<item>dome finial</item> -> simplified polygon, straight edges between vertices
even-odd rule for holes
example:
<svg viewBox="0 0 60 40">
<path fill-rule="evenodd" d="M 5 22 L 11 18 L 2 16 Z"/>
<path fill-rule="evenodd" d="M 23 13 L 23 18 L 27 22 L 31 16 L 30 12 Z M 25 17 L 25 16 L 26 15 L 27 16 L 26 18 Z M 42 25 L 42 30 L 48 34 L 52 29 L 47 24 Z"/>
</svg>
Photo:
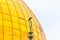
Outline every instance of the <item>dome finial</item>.
<svg viewBox="0 0 60 40">
<path fill-rule="evenodd" d="M 31 17 L 27 20 L 29 21 L 33 18 Z"/>
</svg>

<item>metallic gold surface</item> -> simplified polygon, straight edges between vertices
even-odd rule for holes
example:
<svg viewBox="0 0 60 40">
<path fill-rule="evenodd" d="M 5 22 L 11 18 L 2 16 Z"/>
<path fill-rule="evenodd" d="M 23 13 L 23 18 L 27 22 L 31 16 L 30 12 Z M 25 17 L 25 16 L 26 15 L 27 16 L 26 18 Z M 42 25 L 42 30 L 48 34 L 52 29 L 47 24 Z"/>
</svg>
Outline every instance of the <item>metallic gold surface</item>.
<svg viewBox="0 0 60 40">
<path fill-rule="evenodd" d="M 31 16 L 32 18 L 32 26 L 33 36 L 33 40 L 45 40 L 45 36 L 41 27 L 41 26 L 37 20 L 34 14 L 33 13 L 22 0 L 0 0 L 0 40 L 29 40 L 28 36 L 29 28 L 29 24 L 28 20 Z"/>
</svg>

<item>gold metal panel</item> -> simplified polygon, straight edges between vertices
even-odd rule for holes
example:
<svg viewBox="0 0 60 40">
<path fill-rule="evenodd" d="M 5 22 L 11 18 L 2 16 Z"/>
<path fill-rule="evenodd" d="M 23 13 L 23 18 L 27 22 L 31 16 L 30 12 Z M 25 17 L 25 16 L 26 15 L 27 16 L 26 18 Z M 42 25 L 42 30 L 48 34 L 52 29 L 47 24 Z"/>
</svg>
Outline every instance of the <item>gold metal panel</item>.
<svg viewBox="0 0 60 40">
<path fill-rule="evenodd" d="M 33 13 L 28 7 L 22 0 L 0 0 L 0 40 L 29 40 L 28 35 L 29 29 L 30 31 L 29 25 L 29 21 L 28 20 L 31 16 L 32 18 L 32 27 L 33 35 L 33 39 L 31 40 L 46 40 L 45 37 L 44 33 L 41 27 L 41 26 Z"/>
</svg>

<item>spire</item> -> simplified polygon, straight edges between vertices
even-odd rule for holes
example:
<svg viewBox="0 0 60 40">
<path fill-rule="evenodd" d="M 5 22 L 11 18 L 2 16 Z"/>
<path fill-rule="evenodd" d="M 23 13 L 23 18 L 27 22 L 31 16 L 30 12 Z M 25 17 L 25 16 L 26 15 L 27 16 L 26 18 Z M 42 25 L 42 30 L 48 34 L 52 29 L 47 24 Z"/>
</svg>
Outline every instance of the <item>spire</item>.
<svg viewBox="0 0 60 40">
<path fill-rule="evenodd" d="M 29 22 L 29 29 L 30 27 L 29 35 L 29 39 L 32 40 L 33 36 L 32 35 L 32 17 L 31 16 L 28 20 Z"/>
</svg>

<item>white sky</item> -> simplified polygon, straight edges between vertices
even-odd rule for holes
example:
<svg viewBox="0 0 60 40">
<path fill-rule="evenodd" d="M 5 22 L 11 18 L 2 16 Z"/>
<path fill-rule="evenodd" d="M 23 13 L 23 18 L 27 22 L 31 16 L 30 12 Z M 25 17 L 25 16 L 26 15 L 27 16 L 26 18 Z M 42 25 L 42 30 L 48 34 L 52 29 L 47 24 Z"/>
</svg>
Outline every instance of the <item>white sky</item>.
<svg viewBox="0 0 60 40">
<path fill-rule="evenodd" d="M 47 40 L 60 40 L 60 0 L 24 0 L 25 2 L 30 8 L 34 13 L 38 19 L 42 26 L 42 27 L 44 30 L 46 37 Z"/>
</svg>

